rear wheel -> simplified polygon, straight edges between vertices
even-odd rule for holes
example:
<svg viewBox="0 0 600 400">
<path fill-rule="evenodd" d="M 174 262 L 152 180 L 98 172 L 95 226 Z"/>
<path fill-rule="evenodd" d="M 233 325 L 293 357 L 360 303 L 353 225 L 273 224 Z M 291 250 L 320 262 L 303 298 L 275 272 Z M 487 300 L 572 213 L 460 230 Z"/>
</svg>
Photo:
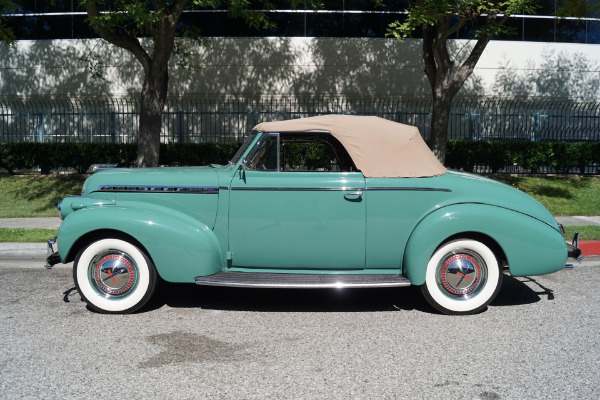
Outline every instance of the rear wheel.
<svg viewBox="0 0 600 400">
<path fill-rule="evenodd" d="M 427 267 L 425 284 L 421 288 L 425 298 L 436 309 L 447 314 L 473 314 L 485 309 L 490 302 L 494 299 L 500 289 L 503 273 L 497 259 L 491 249 L 479 241 L 468 239 L 462 239 L 449 242 L 443 245 L 435 251 L 430 260 Z"/>
<path fill-rule="evenodd" d="M 96 311 L 104 313 L 131 313 L 145 305 L 152 295 L 156 287 L 157 275 L 154 265 L 144 252 L 130 242 L 120 238 L 105 238 L 90 243 L 80 251 L 75 260 L 73 273 L 76 286 L 83 299 Z"/>
</svg>

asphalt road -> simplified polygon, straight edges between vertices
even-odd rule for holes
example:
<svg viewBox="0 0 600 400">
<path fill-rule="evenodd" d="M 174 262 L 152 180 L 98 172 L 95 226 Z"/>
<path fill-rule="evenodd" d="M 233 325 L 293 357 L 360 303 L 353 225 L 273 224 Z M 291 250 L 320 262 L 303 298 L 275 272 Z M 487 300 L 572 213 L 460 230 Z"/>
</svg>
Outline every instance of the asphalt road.
<svg viewBox="0 0 600 400">
<path fill-rule="evenodd" d="M 536 278 L 505 278 L 500 294 L 486 312 L 472 316 L 454 317 L 437 314 L 423 301 L 416 288 L 336 291 L 264 290 L 197 287 L 193 285 L 163 285 L 150 307 L 135 315 L 100 315 L 88 310 L 73 287 L 70 269 L 0 268 L 0 399 L 78 398 L 153 399 L 213 398 L 218 399 L 373 399 L 600 399 L 600 289 L 600 262 Z"/>
</svg>

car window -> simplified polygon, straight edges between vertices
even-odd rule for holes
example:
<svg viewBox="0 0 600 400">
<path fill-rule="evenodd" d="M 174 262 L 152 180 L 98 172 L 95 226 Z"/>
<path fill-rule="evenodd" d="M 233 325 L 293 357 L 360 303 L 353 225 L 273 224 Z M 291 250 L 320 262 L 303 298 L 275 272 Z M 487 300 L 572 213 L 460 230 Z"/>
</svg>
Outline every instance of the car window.
<svg viewBox="0 0 600 400">
<path fill-rule="evenodd" d="M 248 156 L 245 162 L 247 168 L 252 169 L 271 171 L 278 171 L 278 134 L 268 134 L 262 136 Z"/>
<path fill-rule="evenodd" d="M 330 146 L 325 143 L 319 142 L 310 142 L 306 143 L 300 142 L 288 142 L 282 141 L 281 148 L 281 169 L 284 171 L 331 171 L 337 169 L 337 162 L 335 154 Z"/>
<path fill-rule="evenodd" d="M 332 136 L 328 133 L 293 133 L 281 134 L 280 141 L 280 170 L 285 171 L 308 171 L 317 172 L 321 171 L 338 172 L 349 172 L 356 171 L 356 167 L 343 146 Z"/>
<path fill-rule="evenodd" d="M 267 171 L 320 172 L 353 172 L 357 170 L 352 160 L 341 143 L 327 132 L 315 132 L 289 133 L 269 133 L 262 136 L 248 155 L 245 161 L 246 168 Z"/>
</svg>

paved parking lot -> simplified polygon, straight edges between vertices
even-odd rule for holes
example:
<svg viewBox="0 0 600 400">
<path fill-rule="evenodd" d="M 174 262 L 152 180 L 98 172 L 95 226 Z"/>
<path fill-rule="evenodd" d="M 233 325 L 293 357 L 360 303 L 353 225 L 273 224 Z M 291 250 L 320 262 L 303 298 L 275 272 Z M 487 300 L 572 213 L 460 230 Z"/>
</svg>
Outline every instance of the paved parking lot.
<svg viewBox="0 0 600 400">
<path fill-rule="evenodd" d="M 528 278 L 506 277 L 499 296 L 487 311 L 475 316 L 453 317 L 436 314 L 421 298 L 416 288 L 336 291 L 263 290 L 196 287 L 192 285 L 163 285 L 150 307 L 135 315 L 100 315 L 87 310 L 73 286 L 70 268 L 60 267 L 53 270 L 0 267 L 0 398 L 117 398 L 314 399 L 392 398 L 405 399 L 525 399 L 600 399 L 600 290 L 600 262 L 540 277 Z"/>
</svg>

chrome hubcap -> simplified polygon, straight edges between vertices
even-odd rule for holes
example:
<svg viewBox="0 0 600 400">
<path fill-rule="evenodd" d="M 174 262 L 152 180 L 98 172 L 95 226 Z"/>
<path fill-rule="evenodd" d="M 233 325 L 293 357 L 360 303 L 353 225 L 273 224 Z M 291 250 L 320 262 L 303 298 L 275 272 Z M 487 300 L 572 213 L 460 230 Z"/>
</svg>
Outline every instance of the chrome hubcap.
<svg viewBox="0 0 600 400">
<path fill-rule="evenodd" d="M 461 250 L 450 252 L 443 257 L 438 265 L 436 277 L 438 286 L 440 287 L 445 295 L 454 299 L 465 300 L 474 297 L 485 285 L 487 278 L 487 266 L 481 257 L 476 253 L 462 248 Z"/>
<path fill-rule="evenodd" d="M 139 275 L 137 266 L 134 260 L 125 253 L 117 250 L 106 250 L 96 255 L 90 264 L 88 271 L 88 276 L 93 288 L 100 294 L 109 299 L 118 299 L 128 296 L 137 286 Z"/>
</svg>

